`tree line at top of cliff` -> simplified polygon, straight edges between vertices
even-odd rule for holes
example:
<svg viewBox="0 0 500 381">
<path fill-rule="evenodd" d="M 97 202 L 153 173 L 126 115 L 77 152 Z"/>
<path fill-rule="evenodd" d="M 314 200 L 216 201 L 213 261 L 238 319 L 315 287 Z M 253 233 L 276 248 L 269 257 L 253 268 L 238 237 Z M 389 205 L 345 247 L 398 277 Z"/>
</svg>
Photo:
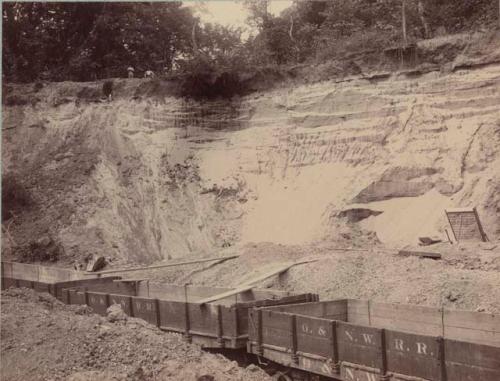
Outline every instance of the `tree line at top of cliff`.
<svg viewBox="0 0 500 381">
<path fill-rule="evenodd" d="M 179 2 L 144 2 L 140 3 L 88 2 L 63 3 L 59 2 L 4 2 L 2 6 L 3 19 L 2 50 L 4 80 L 18 82 L 45 80 L 55 81 L 68 80 L 84 81 L 126 76 L 128 67 L 134 67 L 136 77 L 149 69 L 162 76 L 183 75 L 191 76 L 191 81 L 196 87 L 198 75 L 205 76 L 223 73 L 244 73 L 255 68 L 313 62 L 324 62 L 346 53 L 372 49 L 382 49 L 402 43 L 402 9 L 404 4 L 407 43 L 441 34 L 451 33 L 496 25 L 499 12 L 497 0 L 343 0 L 315 1 L 297 0 L 277 17 L 268 12 L 268 0 L 242 0 L 249 12 L 248 23 L 254 32 L 247 38 L 242 38 L 243 29 L 215 24 L 203 24 L 190 8 Z"/>
</svg>

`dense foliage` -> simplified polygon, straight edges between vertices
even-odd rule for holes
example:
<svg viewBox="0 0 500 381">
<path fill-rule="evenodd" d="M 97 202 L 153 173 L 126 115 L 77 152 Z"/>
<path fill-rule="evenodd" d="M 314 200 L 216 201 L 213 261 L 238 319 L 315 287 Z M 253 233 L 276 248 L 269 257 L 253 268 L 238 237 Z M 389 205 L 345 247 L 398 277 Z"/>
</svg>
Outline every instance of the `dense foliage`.
<svg viewBox="0 0 500 381">
<path fill-rule="evenodd" d="M 325 61 L 349 52 L 371 49 L 382 49 L 390 45 L 403 43 L 402 30 L 402 0 L 339 0 L 319 1 L 297 0 L 278 17 L 268 13 L 268 0 L 243 0 L 250 13 L 248 21 L 255 31 L 247 41 L 241 41 L 242 30 L 209 24 L 201 24 L 190 8 L 183 6 L 181 2 L 118 3 L 114 2 L 89 3 L 3 2 L 2 7 L 3 20 L 2 51 L 4 78 L 12 81 L 57 80 L 69 79 L 84 80 L 126 76 L 127 67 L 133 66 L 138 76 L 150 69 L 161 74 L 174 72 L 191 74 L 191 86 L 196 86 L 197 80 L 226 73 L 226 81 L 232 74 L 245 72 L 248 68 L 312 61 Z M 406 0 L 407 42 L 493 24 L 498 16 L 498 0 Z"/>
<path fill-rule="evenodd" d="M 225 66 L 240 43 L 240 31 L 216 25 L 201 26 L 189 8 L 183 7 L 181 2 L 141 3 L 45 3 L 3 2 L 3 73 L 10 79 L 21 81 L 40 79 L 60 80 L 65 79 L 88 80 L 126 75 L 128 66 L 134 67 L 137 76 L 150 69 L 157 73 L 170 72 L 175 63 L 186 66 L 186 61 L 192 61 L 199 55 L 206 55 L 218 65 Z"/>
<path fill-rule="evenodd" d="M 284 11 L 280 17 L 273 17 L 267 12 L 268 0 L 244 0 L 251 14 L 249 22 L 257 26 L 260 32 L 247 43 L 256 64 L 269 63 L 281 64 L 287 62 L 302 62 L 308 60 L 324 61 L 349 52 L 371 49 L 383 49 L 390 46 L 405 44 L 421 39 L 478 28 L 496 25 L 499 13 L 498 9 L 499 3 L 495 0 L 341 0 L 321 1 L 295 0 L 293 6 Z M 403 2 L 405 6 L 406 28 L 406 42 L 403 37 L 402 26 Z"/>
</svg>

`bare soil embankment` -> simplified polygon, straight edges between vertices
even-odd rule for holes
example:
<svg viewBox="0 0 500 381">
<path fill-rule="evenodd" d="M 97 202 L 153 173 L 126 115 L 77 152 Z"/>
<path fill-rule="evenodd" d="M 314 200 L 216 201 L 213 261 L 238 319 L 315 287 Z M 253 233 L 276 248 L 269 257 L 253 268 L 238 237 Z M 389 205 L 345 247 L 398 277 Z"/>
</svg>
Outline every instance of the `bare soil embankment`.
<svg viewBox="0 0 500 381">
<path fill-rule="evenodd" d="M 415 243 L 419 235 L 435 235 L 445 238 L 445 207 L 476 206 L 491 242 L 500 238 L 499 212 L 500 68 L 494 62 L 499 53 L 498 38 L 481 45 L 465 41 L 447 58 L 435 58 L 437 66 L 451 58 L 456 65 L 441 72 L 397 72 L 380 77 L 363 75 L 293 86 L 283 82 L 282 87 L 227 101 L 194 102 L 175 98 L 156 81 L 115 79 L 115 99 L 110 103 L 99 101 L 101 83 L 56 83 L 43 86 L 13 85 L 4 89 L 2 169 L 33 198 L 27 206 L 15 207 L 4 225 L 4 256 L 23 259 L 26 253 L 42 253 L 49 246 L 58 260 L 69 263 L 95 253 L 103 254 L 115 264 L 149 263 L 169 258 L 204 255 L 253 242 L 305 245 L 324 240 L 359 247 L 398 247 Z M 438 46 L 448 43 L 433 41 Z"/>
<path fill-rule="evenodd" d="M 163 332 L 140 319 L 129 318 L 119 309 L 109 314 L 107 318 L 94 314 L 85 306 L 66 306 L 48 294 L 38 294 L 30 289 L 10 289 L 2 292 L 1 337 L 1 354 L 2 358 L 1 379 L 5 381 L 36 381 L 40 380 L 69 381 L 183 381 L 208 380 L 199 377 L 207 375 L 218 381 L 263 381 L 271 379 L 259 368 L 254 366 L 243 368 L 221 356 L 204 352 L 197 346 L 188 344 L 178 335 Z"/>
</svg>

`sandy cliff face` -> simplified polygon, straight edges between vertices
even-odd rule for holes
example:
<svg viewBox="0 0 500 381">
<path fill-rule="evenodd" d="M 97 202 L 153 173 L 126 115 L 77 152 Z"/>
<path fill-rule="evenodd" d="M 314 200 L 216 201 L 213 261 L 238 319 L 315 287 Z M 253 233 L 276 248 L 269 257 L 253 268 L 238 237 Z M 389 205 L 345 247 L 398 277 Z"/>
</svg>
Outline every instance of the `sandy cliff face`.
<svg viewBox="0 0 500 381">
<path fill-rule="evenodd" d="M 245 239 L 290 242 L 307 240 L 327 232 L 341 210 L 360 208 L 381 212 L 360 221 L 361 226 L 375 231 L 382 242 L 398 244 L 414 242 L 418 235 L 442 233 L 445 226 L 444 208 L 455 206 L 477 206 L 492 239 L 498 238 L 498 197 L 493 195 L 498 191 L 500 167 L 498 145 L 500 137 L 500 87 L 498 66 L 479 71 L 464 71 L 444 76 L 434 73 L 414 79 L 397 78 L 377 83 L 360 80 L 337 83 L 328 83 L 265 95 L 256 102 L 255 122 L 258 117 L 272 116 L 276 119 L 266 127 L 269 143 L 264 151 L 264 167 L 268 177 L 260 177 L 263 196 L 254 202 L 243 230 Z"/>
<path fill-rule="evenodd" d="M 378 240 L 388 245 L 412 244 L 420 234 L 444 235 L 445 222 L 444 207 L 476 206 L 491 241 L 500 238 L 500 105 L 500 66 L 493 65 L 477 70 L 464 70 L 449 74 L 432 73 L 414 78 L 394 75 L 388 80 L 352 79 L 278 89 L 227 102 L 194 103 L 173 99 L 132 98 L 141 80 L 117 80 L 117 97 L 112 103 L 80 103 L 78 93 L 99 86 L 68 83 L 48 85 L 32 96 L 39 99 L 31 104 L 3 106 L 3 172 L 15 174 L 34 197 L 35 204 L 15 217 L 10 229 L 12 247 L 49 234 L 63 244 L 67 259 L 97 252 L 122 261 L 150 262 L 159 259 L 205 253 L 236 243 L 269 241 L 292 244 L 331 238 L 370 244 Z M 24 87 L 12 87 L 11 92 L 30 92 Z"/>
</svg>

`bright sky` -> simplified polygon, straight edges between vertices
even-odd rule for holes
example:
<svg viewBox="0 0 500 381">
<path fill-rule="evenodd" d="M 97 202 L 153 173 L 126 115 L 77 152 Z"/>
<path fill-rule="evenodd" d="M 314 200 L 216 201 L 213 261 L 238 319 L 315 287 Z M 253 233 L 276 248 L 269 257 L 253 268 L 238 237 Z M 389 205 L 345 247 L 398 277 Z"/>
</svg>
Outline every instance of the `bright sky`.
<svg viewBox="0 0 500 381">
<path fill-rule="evenodd" d="M 206 22 L 217 23 L 228 26 L 247 27 L 245 22 L 248 15 L 248 13 L 244 6 L 242 1 L 224 0 L 214 0 L 198 1 L 193 0 L 182 2 L 187 6 L 195 8 L 195 14 L 201 18 L 202 22 Z M 286 8 L 292 5 L 292 0 L 271 0 L 268 10 L 274 15 L 278 15 Z"/>
</svg>

